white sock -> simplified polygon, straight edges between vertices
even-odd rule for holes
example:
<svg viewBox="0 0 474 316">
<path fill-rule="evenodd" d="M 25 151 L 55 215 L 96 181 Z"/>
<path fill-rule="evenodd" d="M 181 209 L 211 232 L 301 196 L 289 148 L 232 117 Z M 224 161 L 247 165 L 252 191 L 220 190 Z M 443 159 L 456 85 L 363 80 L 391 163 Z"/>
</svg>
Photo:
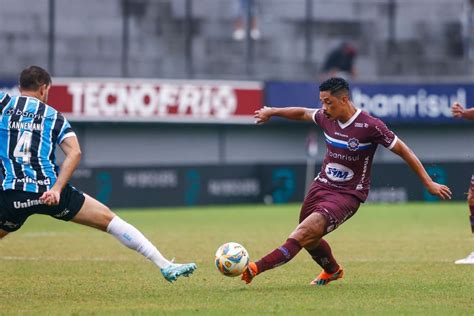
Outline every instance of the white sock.
<svg viewBox="0 0 474 316">
<path fill-rule="evenodd" d="M 133 226 L 123 220 L 116 215 L 109 224 L 106 231 L 116 238 L 124 245 L 131 249 L 135 250 L 150 260 L 156 265 L 160 268 L 164 268 L 170 265 L 172 263 L 162 256 L 162 255 L 154 245 L 138 230 Z"/>
</svg>

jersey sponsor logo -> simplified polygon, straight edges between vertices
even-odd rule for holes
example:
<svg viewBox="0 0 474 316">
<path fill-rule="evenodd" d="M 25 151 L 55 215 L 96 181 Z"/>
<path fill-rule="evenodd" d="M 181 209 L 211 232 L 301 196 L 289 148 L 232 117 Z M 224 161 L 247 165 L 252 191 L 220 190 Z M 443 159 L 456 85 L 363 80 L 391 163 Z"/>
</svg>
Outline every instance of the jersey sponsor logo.
<svg viewBox="0 0 474 316">
<path fill-rule="evenodd" d="M 13 108 L 6 111 L 5 114 L 9 116 L 14 115 L 22 117 L 30 118 L 35 119 L 44 119 L 44 116 L 40 115 L 30 112 L 25 112 L 18 109 Z"/>
<path fill-rule="evenodd" d="M 359 161 L 360 159 L 360 155 L 353 155 L 337 153 L 328 150 L 327 155 L 332 158 L 337 159 L 348 161 Z"/>
<path fill-rule="evenodd" d="M 362 123 L 356 122 L 355 125 L 356 128 L 368 128 L 368 124 L 366 123 Z"/>
<path fill-rule="evenodd" d="M 27 199 L 27 200 L 23 202 L 21 201 L 14 201 L 14 203 L 13 204 L 15 209 L 27 208 L 32 206 L 43 205 L 44 203 L 44 202 L 38 199 L 33 200 Z"/>
<path fill-rule="evenodd" d="M 325 172 L 328 178 L 333 181 L 338 182 L 343 182 L 348 181 L 352 179 L 354 175 L 354 172 L 349 168 L 343 165 L 335 163 L 328 163 L 325 168 Z"/>
<path fill-rule="evenodd" d="M 335 135 L 340 136 L 346 138 L 350 137 L 349 136 L 336 131 L 337 132 L 334 132 Z"/>
<path fill-rule="evenodd" d="M 43 130 L 43 125 L 42 123 L 24 122 L 18 122 L 12 121 L 14 122 L 9 122 L 9 129 L 26 130 L 31 130 L 29 131 L 38 130 Z"/>
<path fill-rule="evenodd" d="M 319 173 L 316 178 L 313 180 L 317 180 L 323 183 L 327 184 L 328 182 L 329 181 L 325 178 L 323 178 Z"/>
<path fill-rule="evenodd" d="M 362 173 L 361 178 L 359 183 L 356 187 L 356 190 L 362 190 L 364 189 L 364 185 L 363 184 L 365 180 L 369 165 L 369 161 L 370 157 L 368 155 L 364 160 L 363 170 Z"/>
<path fill-rule="evenodd" d="M 26 183 L 31 184 L 44 185 L 48 186 L 51 185 L 51 180 L 50 178 L 42 179 L 34 179 L 29 177 L 25 177 L 25 178 L 14 179 L 14 182 L 17 183 Z"/>
<path fill-rule="evenodd" d="M 376 130 L 382 135 L 384 136 L 384 142 L 388 144 L 391 144 L 393 140 L 393 137 L 392 137 L 386 133 L 385 133 L 377 126 L 375 126 Z"/>
</svg>

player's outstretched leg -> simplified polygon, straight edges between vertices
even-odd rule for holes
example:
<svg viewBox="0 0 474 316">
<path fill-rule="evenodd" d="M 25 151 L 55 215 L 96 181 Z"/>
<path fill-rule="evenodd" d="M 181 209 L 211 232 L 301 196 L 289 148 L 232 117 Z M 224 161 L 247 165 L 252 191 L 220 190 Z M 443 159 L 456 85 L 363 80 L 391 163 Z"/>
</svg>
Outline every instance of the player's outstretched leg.
<svg viewBox="0 0 474 316">
<path fill-rule="evenodd" d="M 166 280 L 170 282 L 176 281 L 179 276 L 189 276 L 195 271 L 197 267 L 195 263 L 179 264 L 173 263 L 166 259 L 152 243 L 139 231 L 134 227 L 117 216 L 115 216 L 108 225 L 107 232 L 111 234 L 119 240 L 123 244 L 129 248 L 135 250 L 140 253 L 159 267 L 161 272 Z"/>
<path fill-rule="evenodd" d="M 315 279 L 309 284 L 314 285 L 325 285 L 332 281 L 342 278 L 344 273 L 342 268 L 336 261 L 332 253 L 331 247 L 329 245 L 324 239 L 321 239 L 316 247 L 307 246 L 305 248 L 311 256 L 316 263 L 323 268 L 323 270 L 316 279 Z"/>
<path fill-rule="evenodd" d="M 297 240 L 292 238 L 288 238 L 286 242 L 282 245 L 271 252 L 256 262 L 250 262 L 246 269 L 242 275 L 241 279 L 249 284 L 256 275 L 261 273 L 267 270 L 272 269 L 285 263 L 291 260 L 302 248 L 300 244 Z"/>
<path fill-rule="evenodd" d="M 318 213 L 313 213 L 300 223 L 284 244 L 271 252 L 256 262 L 250 262 L 247 268 L 242 275 L 241 279 L 248 284 L 252 281 L 255 276 L 267 270 L 275 268 L 288 262 L 297 255 L 302 248 L 308 245 L 316 244 L 322 236 L 325 230 L 326 220 L 324 216 Z"/>
<path fill-rule="evenodd" d="M 182 264 L 173 263 L 165 258 L 151 242 L 137 229 L 117 216 L 107 207 L 101 203 L 85 194 L 86 198 L 80 212 L 71 220 L 74 222 L 96 228 L 107 232 L 112 235 L 124 245 L 129 248 L 138 252 L 151 261 L 159 268 L 166 280 L 170 282 L 174 281 L 181 276 L 188 276 L 194 272 L 197 268 L 194 263 Z"/>
</svg>

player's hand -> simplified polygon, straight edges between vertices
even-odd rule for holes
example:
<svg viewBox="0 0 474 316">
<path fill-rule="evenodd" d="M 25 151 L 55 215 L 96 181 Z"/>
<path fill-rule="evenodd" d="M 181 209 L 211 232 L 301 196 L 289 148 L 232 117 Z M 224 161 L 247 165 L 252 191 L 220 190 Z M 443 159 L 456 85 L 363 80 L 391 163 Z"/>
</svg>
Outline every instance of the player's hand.
<svg viewBox="0 0 474 316">
<path fill-rule="evenodd" d="M 45 204 L 49 206 L 58 205 L 60 200 L 60 192 L 54 189 L 50 189 L 42 194 L 42 195 L 39 199 Z"/>
<path fill-rule="evenodd" d="M 452 194 L 450 189 L 446 185 L 442 185 L 432 181 L 426 188 L 430 194 L 437 196 L 442 199 L 444 200 L 451 199 Z"/>
<path fill-rule="evenodd" d="M 266 106 L 254 112 L 254 118 L 256 118 L 255 123 L 257 124 L 261 124 L 265 123 L 269 120 L 272 115 L 271 114 L 271 108 Z"/>
<path fill-rule="evenodd" d="M 452 105 L 451 110 L 453 117 L 458 118 L 462 118 L 464 114 L 465 109 L 464 108 L 460 103 L 456 102 Z"/>
</svg>

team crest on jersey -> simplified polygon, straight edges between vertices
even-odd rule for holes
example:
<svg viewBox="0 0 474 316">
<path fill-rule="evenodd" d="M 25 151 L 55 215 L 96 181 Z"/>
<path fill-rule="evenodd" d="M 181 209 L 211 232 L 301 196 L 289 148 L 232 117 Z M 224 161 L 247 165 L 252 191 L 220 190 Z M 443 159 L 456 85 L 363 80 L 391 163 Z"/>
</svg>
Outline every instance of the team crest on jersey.
<svg viewBox="0 0 474 316">
<path fill-rule="evenodd" d="M 359 140 L 355 138 L 350 138 L 348 141 L 347 146 L 349 150 L 354 151 L 358 150 L 359 146 Z"/>
</svg>

